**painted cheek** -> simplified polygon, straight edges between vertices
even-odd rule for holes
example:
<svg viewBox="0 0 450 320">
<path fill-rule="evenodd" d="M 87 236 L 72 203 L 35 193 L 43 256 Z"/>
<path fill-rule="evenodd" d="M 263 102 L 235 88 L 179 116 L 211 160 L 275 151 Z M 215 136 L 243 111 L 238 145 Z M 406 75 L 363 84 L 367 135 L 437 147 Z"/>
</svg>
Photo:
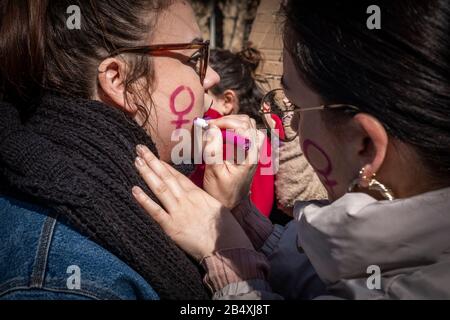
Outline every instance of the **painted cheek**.
<svg viewBox="0 0 450 320">
<path fill-rule="evenodd" d="M 190 123 L 190 120 L 188 116 L 191 112 L 194 107 L 195 103 L 195 97 L 194 93 L 190 87 L 184 86 L 180 86 L 171 93 L 170 99 L 170 109 L 172 113 L 176 116 L 176 120 L 170 121 L 175 127 L 175 129 L 179 129 L 185 124 Z M 177 103 L 177 99 L 182 93 L 185 98 L 187 95 L 187 99 L 182 99 L 188 101 L 184 103 L 178 102 Z"/>
<path fill-rule="evenodd" d="M 302 149 L 308 161 L 315 170 L 320 176 L 326 188 L 334 195 L 334 188 L 339 184 L 334 180 L 330 177 L 333 173 L 333 166 L 330 158 L 326 152 L 317 144 L 311 140 L 305 139 L 302 145 Z"/>
</svg>

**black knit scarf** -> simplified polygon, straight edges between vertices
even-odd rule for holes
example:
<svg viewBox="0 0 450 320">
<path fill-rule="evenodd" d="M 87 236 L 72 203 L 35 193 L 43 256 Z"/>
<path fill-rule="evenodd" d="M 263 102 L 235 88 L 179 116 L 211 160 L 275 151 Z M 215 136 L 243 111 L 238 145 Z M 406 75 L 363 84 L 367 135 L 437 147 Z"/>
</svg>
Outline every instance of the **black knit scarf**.
<svg viewBox="0 0 450 320">
<path fill-rule="evenodd" d="M 137 144 L 145 144 L 157 155 L 155 146 L 144 130 L 118 110 L 95 101 L 70 98 L 47 94 L 41 100 L 33 115 L 25 122 L 20 120 L 17 110 L 9 104 L 0 103 L 0 185 L 11 194 L 45 205 L 64 218 L 75 228 L 123 260 L 146 279 L 162 299 L 208 299 L 207 292 L 202 284 L 201 274 L 196 266 L 164 233 L 160 228 L 136 203 L 131 194 L 132 185 L 138 185 L 152 195 L 134 168 L 135 148 Z M 190 168 L 176 167 L 182 171 Z"/>
</svg>

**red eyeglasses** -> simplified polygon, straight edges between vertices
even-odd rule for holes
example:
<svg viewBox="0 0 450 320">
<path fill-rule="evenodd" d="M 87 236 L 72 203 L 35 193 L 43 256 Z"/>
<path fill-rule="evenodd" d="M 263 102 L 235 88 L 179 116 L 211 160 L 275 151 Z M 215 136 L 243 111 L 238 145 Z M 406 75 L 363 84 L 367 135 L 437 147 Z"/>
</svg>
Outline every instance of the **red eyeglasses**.
<svg viewBox="0 0 450 320">
<path fill-rule="evenodd" d="M 142 46 L 116 49 L 107 56 L 110 57 L 124 53 L 145 54 L 156 56 L 166 56 L 174 58 L 194 68 L 199 76 L 202 86 L 206 76 L 209 59 L 209 41 L 203 41 L 203 42 L 164 44 L 158 44 L 146 46 Z M 188 56 L 181 54 L 170 51 L 183 50 L 188 50 L 190 49 L 198 49 L 198 51 L 191 56 Z"/>
</svg>

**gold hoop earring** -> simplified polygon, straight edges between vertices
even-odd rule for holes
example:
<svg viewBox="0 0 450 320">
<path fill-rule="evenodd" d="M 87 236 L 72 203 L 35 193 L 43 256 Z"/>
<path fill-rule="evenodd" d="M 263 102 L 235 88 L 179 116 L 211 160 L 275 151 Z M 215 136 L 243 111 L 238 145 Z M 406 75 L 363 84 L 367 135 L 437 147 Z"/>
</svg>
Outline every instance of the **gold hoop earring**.
<svg viewBox="0 0 450 320">
<path fill-rule="evenodd" d="M 365 168 L 362 168 L 359 173 L 359 177 L 352 181 L 352 182 L 348 188 L 348 192 L 354 192 L 354 188 L 358 187 L 363 189 L 367 189 L 371 191 L 375 191 L 381 194 L 384 199 L 391 201 L 395 199 L 393 192 L 382 183 L 375 179 L 376 174 L 374 173 L 369 179 L 365 173 Z"/>
</svg>

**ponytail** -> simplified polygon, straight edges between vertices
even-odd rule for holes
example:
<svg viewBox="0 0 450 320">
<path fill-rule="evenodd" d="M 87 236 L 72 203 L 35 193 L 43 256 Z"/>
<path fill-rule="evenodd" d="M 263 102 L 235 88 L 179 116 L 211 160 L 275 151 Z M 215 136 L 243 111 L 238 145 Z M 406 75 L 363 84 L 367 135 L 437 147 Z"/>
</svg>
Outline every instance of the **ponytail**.
<svg viewBox="0 0 450 320">
<path fill-rule="evenodd" d="M 47 6 L 47 0 L 3 0 L 0 8 L 0 99 L 13 104 L 20 108 L 30 105 L 33 99 L 39 96 L 41 90 L 44 70 L 45 42 L 45 18 Z"/>
</svg>

